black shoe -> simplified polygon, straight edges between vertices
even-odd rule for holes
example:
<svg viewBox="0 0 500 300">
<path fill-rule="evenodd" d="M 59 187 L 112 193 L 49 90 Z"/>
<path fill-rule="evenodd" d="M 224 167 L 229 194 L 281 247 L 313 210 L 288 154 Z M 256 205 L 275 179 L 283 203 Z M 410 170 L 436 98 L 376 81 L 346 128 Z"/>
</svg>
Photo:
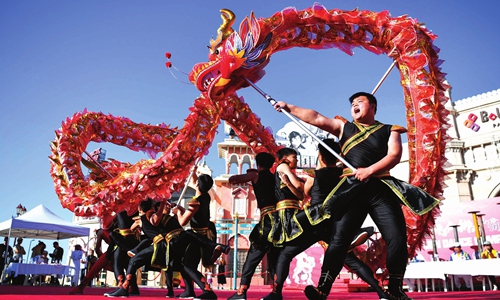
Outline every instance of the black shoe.
<svg viewBox="0 0 500 300">
<path fill-rule="evenodd" d="M 282 300 L 283 298 L 283 296 L 281 295 L 279 295 L 275 293 L 271 292 L 271 293 L 260 299 L 261 300 Z"/>
<path fill-rule="evenodd" d="M 179 299 L 191 299 L 195 297 L 195 294 L 192 294 L 188 292 L 185 291 L 182 293 L 175 297 Z"/>
<path fill-rule="evenodd" d="M 244 293 L 239 294 L 238 292 L 234 293 L 231 297 L 228 298 L 228 300 L 245 300 L 247 299 L 246 295 L 246 291 L 246 290 L 242 292 Z"/>
<path fill-rule="evenodd" d="M 400 289 L 396 291 L 389 291 L 389 299 L 394 300 L 414 300 L 408 296 Z"/>
<path fill-rule="evenodd" d="M 366 242 L 366 241 L 373 233 L 373 227 L 368 227 L 366 228 L 361 228 L 351 243 L 350 248 L 349 246 L 349 251 L 362 244 Z"/>
<path fill-rule="evenodd" d="M 166 298 L 175 298 L 175 296 L 173 290 L 169 290 L 167 293 Z"/>
<path fill-rule="evenodd" d="M 380 300 L 389 300 L 391 299 L 387 292 L 383 291 L 383 292 L 378 293 L 379 299 Z"/>
<path fill-rule="evenodd" d="M 315 287 L 311 285 L 307 285 L 304 291 L 304 292 L 306 296 L 309 300 L 325 300 L 327 299 L 327 295 L 326 295 L 321 292 Z"/>
<path fill-rule="evenodd" d="M 116 288 L 116 289 L 110 292 L 109 292 L 102 294 L 106 297 L 110 296 L 108 295 L 110 294 L 118 291 L 120 288 Z"/>
<path fill-rule="evenodd" d="M 124 298 L 129 296 L 129 294 L 127 290 L 123 288 L 120 288 L 111 293 L 107 294 L 107 297 L 119 297 Z"/>
<path fill-rule="evenodd" d="M 205 290 L 202 294 L 196 297 L 193 298 L 196 299 L 204 299 L 217 300 L 217 296 L 213 291 L 209 291 Z"/>
<path fill-rule="evenodd" d="M 131 284 L 128 291 L 130 296 L 140 296 L 140 292 L 138 287 L 137 284 Z"/>
</svg>

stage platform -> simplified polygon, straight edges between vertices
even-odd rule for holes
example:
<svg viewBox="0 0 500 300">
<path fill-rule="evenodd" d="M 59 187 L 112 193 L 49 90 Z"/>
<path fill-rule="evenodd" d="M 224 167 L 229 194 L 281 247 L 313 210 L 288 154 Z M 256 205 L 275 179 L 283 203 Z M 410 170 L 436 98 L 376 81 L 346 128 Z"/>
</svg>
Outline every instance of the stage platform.
<svg viewBox="0 0 500 300">
<path fill-rule="evenodd" d="M 10 299 L 59 300 L 106 299 L 103 293 L 114 290 L 112 288 L 86 288 L 83 295 L 69 295 L 67 294 L 71 287 L 33 286 L 16 286 L 4 285 L 0 287 L 0 299 Z M 421 299 L 457 299 L 466 300 L 489 299 L 500 299 L 500 291 L 479 291 L 441 292 L 416 292 L 407 294 L 416 300 Z M 328 299 L 347 299 L 351 300 L 360 299 L 378 299 L 377 294 L 373 292 L 332 292 Z M 141 295 L 137 297 L 129 297 L 133 299 L 166 299 L 166 289 L 140 287 Z M 257 300 L 268 294 L 270 290 L 269 286 L 252 286 L 247 295 L 247 300 Z M 284 299 L 293 300 L 303 300 L 305 297 L 301 289 L 286 289 L 284 292 Z M 219 299 L 226 299 L 234 293 L 234 291 L 228 290 L 214 290 Z M 181 293 L 183 289 L 179 289 L 174 292 L 176 296 Z M 196 290 L 198 296 L 202 292 Z"/>
</svg>

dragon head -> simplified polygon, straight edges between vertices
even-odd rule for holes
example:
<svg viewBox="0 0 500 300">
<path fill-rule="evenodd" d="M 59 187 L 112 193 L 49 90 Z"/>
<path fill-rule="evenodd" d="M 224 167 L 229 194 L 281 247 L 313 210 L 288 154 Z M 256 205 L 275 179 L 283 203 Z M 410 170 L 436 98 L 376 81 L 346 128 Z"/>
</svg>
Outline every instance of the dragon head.
<svg viewBox="0 0 500 300">
<path fill-rule="evenodd" d="M 234 31 L 231 27 L 233 25 L 235 17 L 234 13 L 227 9 L 221 9 L 222 24 L 219 28 L 217 38 L 210 41 L 208 62 L 199 63 L 194 66 L 189 75 L 189 80 L 208 98 L 215 100 L 221 99 L 233 93 L 240 88 L 248 86 L 245 77 L 254 82 L 258 81 L 265 73 L 263 69 L 269 61 L 269 47 L 272 35 L 271 32 L 263 36 L 260 25 L 253 13 L 240 24 L 239 32 Z"/>
</svg>

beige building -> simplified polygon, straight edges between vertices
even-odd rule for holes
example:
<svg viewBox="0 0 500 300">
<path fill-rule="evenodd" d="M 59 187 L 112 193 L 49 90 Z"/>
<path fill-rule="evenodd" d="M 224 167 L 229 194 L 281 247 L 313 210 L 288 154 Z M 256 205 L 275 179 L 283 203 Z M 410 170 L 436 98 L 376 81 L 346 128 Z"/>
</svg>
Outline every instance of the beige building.
<svg viewBox="0 0 500 300">
<path fill-rule="evenodd" d="M 447 131 L 452 140 L 448 143 L 445 154 L 448 160 L 447 170 L 449 178 L 445 180 L 446 187 L 443 193 L 446 203 L 479 200 L 500 196 L 500 89 L 456 101 L 450 101 L 446 107 L 451 113 L 449 117 L 451 128 Z M 405 144 L 403 157 L 401 163 L 391 171 L 392 175 L 403 180 L 408 181 L 408 150 Z"/>
</svg>

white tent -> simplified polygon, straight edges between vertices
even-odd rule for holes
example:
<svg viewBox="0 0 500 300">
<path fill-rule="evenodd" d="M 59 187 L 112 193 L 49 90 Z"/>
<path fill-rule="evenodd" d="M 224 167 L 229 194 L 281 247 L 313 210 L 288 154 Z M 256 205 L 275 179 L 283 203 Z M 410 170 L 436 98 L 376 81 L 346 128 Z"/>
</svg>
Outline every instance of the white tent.
<svg viewBox="0 0 500 300">
<path fill-rule="evenodd" d="M 31 210 L 20 216 L 0 223 L 0 236 L 4 236 L 41 239 L 57 240 L 85 236 L 89 236 L 90 228 L 74 224 L 61 218 L 41 204 Z"/>
</svg>

